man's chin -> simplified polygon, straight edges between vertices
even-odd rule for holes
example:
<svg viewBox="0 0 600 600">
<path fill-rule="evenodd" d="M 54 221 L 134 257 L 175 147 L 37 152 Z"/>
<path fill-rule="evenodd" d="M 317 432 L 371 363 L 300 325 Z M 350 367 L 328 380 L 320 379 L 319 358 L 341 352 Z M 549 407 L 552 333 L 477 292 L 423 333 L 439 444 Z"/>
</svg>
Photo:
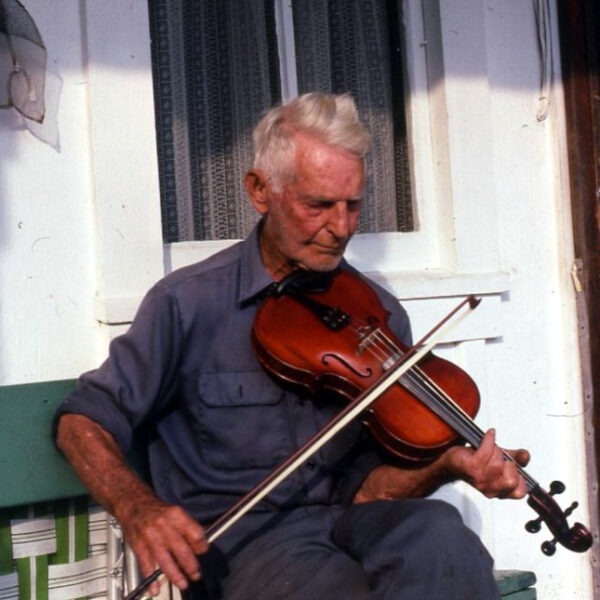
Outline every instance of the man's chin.
<svg viewBox="0 0 600 600">
<path fill-rule="evenodd" d="M 320 258 L 322 259 L 307 261 L 303 265 L 302 263 L 301 267 L 307 270 L 315 271 L 320 272 L 324 272 L 331 271 L 337 268 L 341 262 L 343 256 L 333 256 L 326 259 Z"/>
</svg>

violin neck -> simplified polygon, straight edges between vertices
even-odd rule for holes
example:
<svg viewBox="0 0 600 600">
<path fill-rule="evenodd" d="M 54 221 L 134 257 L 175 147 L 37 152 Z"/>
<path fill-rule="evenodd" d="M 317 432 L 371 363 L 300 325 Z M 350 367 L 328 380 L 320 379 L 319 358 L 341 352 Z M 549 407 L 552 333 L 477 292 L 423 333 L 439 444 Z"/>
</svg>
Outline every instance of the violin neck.
<svg viewBox="0 0 600 600">
<path fill-rule="evenodd" d="M 445 423 L 455 431 L 463 440 L 474 448 L 479 448 L 485 433 L 467 413 L 417 366 L 415 368 L 402 376 L 399 383 L 413 394 Z M 540 485 L 515 460 L 508 452 L 503 451 L 504 459 L 515 464 L 519 472 L 525 478 L 528 493 Z"/>
</svg>

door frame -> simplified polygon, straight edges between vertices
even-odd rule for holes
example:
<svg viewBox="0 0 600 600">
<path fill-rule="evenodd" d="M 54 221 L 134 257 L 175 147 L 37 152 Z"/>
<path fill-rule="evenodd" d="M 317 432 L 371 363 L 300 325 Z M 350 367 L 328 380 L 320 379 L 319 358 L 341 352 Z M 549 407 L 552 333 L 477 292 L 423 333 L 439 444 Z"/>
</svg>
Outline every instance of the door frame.
<svg viewBox="0 0 600 600">
<path fill-rule="evenodd" d="M 569 176 L 575 262 L 573 274 L 577 297 L 584 405 L 590 417 L 586 419 L 586 442 L 588 466 L 588 492 L 593 531 L 598 532 L 599 511 L 596 490 L 600 473 L 600 204 L 600 5 L 597 0 L 583 0 L 579 2 L 562 2 L 557 3 L 565 102 Z M 600 573 L 594 568 L 594 588 L 600 590 Z M 599 551 L 596 547 L 593 564 L 599 565 Z"/>
</svg>

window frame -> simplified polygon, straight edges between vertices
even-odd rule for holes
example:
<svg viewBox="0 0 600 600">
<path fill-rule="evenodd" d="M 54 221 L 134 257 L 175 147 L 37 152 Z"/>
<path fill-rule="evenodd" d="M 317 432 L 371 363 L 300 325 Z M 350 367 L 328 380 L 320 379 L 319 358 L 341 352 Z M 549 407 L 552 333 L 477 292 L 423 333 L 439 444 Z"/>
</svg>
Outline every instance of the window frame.
<svg viewBox="0 0 600 600">
<path fill-rule="evenodd" d="M 440 267 L 436 258 L 438 246 L 438 211 L 433 200 L 438 195 L 434 187 L 432 146 L 434 141 L 430 129 L 430 108 L 427 94 L 413 95 L 409 93 L 407 97 L 407 114 L 411 169 L 413 180 L 415 230 L 411 232 L 391 232 L 371 234 L 357 234 L 351 242 L 347 255 L 348 259 L 360 269 L 371 271 L 393 272 L 409 269 L 425 269 L 434 266 Z M 407 2 L 404 10 L 406 22 L 407 90 L 427 90 L 426 52 L 423 43 L 423 15 L 418 3 Z M 294 70 L 289 65 L 295 62 L 293 44 L 293 29 L 289 0 L 276 0 L 276 12 L 278 16 L 278 29 L 285 31 L 286 41 L 279 44 L 282 79 L 282 91 L 284 98 L 295 95 L 297 88 Z M 229 246 L 237 240 L 177 242 L 165 244 L 165 263 L 171 269 L 207 258 L 212 254 Z M 415 265 L 415 257 L 421 258 Z"/>
</svg>

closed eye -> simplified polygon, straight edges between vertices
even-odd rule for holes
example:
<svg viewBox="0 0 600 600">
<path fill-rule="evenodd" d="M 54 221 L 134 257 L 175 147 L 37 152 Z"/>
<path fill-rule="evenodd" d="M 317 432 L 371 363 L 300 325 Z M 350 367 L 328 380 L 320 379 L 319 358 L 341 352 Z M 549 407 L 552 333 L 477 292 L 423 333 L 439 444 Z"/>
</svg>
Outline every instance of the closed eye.
<svg viewBox="0 0 600 600">
<path fill-rule="evenodd" d="M 320 210 L 327 210 L 333 208 L 339 201 L 321 199 L 319 200 L 315 200 L 307 201 L 306 205 L 309 209 Z M 343 202 L 346 202 L 347 208 L 350 212 L 354 212 L 360 210 L 362 199 L 350 199 Z"/>
</svg>

